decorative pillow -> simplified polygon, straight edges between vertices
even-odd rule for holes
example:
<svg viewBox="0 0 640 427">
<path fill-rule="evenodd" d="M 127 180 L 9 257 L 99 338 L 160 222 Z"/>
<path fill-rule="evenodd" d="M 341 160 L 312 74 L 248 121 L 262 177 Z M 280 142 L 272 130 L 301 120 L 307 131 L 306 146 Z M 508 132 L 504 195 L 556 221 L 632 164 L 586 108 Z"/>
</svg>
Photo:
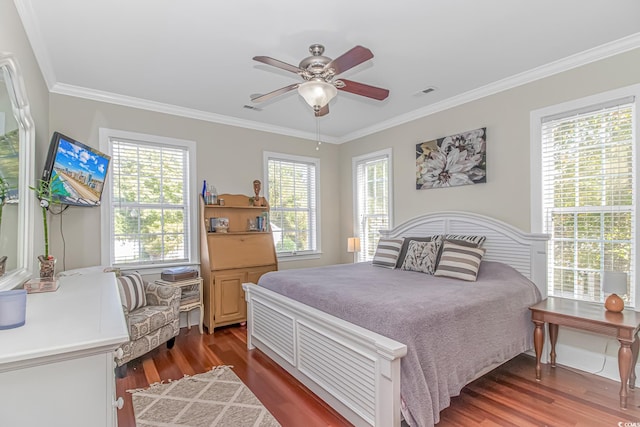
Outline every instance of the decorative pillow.
<svg viewBox="0 0 640 427">
<path fill-rule="evenodd" d="M 486 236 L 468 235 L 456 235 L 448 234 L 443 236 L 445 242 L 448 242 L 463 246 L 477 248 L 481 247 L 485 240 L 486 240 Z M 438 256 L 437 265 L 439 265 L 442 254 L 443 247 L 441 244 L 440 250 Z"/>
<path fill-rule="evenodd" d="M 138 273 L 129 273 L 129 274 L 118 277 L 119 289 L 122 301 L 122 305 L 126 307 L 128 311 L 131 311 L 146 305 L 146 297 L 144 289 L 144 282 L 142 276 Z"/>
<path fill-rule="evenodd" d="M 485 240 L 486 240 L 486 236 L 470 235 L 456 235 L 448 234 L 444 236 L 444 240 L 453 241 L 458 241 L 454 243 L 465 245 L 461 242 L 473 243 L 476 247 L 481 247 Z"/>
<path fill-rule="evenodd" d="M 416 271 L 429 274 L 434 274 L 439 246 L 439 241 L 423 242 L 412 240 L 409 244 L 406 256 L 401 267 L 402 270 Z"/>
<path fill-rule="evenodd" d="M 397 265 L 402 266 L 406 257 L 407 252 L 410 241 L 427 242 L 435 241 L 439 243 L 439 247 L 442 243 L 444 235 L 431 235 L 433 236 L 421 237 L 405 237 L 403 245 L 399 255 Z"/>
<path fill-rule="evenodd" d="M 476 281 L 479 268 L 485 249 L 481 248 L 476 248 L 460 245 L 445 241 L 439 263 L 434 274 L 436 276 L 449 277 L 469 281 Z"/>
<path fill-rule="evenodd" d="M 380 238 L 377 247 L 377 248 L 371 265 L 388 268 L 395 268 L 397 263 L 398 258 L 404 239 L 384 239 Z"/>
</svg>

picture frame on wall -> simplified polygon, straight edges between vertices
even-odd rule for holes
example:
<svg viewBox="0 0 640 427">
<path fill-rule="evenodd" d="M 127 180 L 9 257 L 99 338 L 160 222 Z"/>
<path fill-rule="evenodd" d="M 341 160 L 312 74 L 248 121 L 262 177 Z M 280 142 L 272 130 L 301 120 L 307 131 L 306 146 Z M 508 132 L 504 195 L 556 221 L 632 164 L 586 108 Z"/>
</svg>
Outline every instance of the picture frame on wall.
<svg viewBox="0 0 640 427">
<path fill-rule="evenodd" d="M 478 184 L 486 182 L 486 127 L 416 144 L 416 189 L 418 190 Z"/>
</svg>

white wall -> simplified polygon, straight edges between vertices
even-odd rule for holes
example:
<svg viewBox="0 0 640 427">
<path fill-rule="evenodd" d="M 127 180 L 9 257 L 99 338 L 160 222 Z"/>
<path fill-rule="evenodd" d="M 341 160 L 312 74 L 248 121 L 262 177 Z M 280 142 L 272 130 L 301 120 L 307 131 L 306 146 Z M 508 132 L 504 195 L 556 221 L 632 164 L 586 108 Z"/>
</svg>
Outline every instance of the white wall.
<svg viewBox="0 0 640 427">
<path fill-rule="evenodd" d="M 322 257 L 315 260 L 280 262 L 280 269 L 295 268 L 340 263 L 340 251 L 347 251 L 338 244 L 339 230 L 339 206 L 334 195 L 339 192 L 338 155 L 339 146 L 324 143 L 318 152 L 313 141 L 224 125 L 56 94 L 51 94 L 50 99 L 50 132 L 58 131 L 98 149 L 98 129 L 101 127 L 196 141 L 197 150 L 197 187 L 193 190 L 199 193 L 203 179 L 216 186 L 219 193 L 253 194 L 253 179 L 263 179 L 263 150 L 320 158 L 321 163 L 320 180 Z M 65 253 L 66 269 L 100 264 L 100 209 L 77 207 L 70 207 L 64 214 L 51 220 L 51 252 L 58 258 L 59 270 Z M 60 232 L 60 219 L 63 223 L 64 240 L 67 246 L 63 249 L 63 237 Z M 36 147 L 38 151 L 45 152 L 47 142 Z M 42 170 L 42 163 L 35 166 L 38 170 Z"/>
</svg>

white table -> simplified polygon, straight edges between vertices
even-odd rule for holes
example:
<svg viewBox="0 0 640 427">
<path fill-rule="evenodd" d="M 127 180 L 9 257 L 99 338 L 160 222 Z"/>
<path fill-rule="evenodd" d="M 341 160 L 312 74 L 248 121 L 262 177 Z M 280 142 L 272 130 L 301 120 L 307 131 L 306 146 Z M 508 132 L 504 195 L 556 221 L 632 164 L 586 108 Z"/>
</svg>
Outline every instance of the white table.
<svg viewBox="0 0 640 427">
<path fill-rule="evenodd" d="M 114 350 L 129 339 L 128 332 L 114 273 L 96 273 L 85 275 L 60 278 L 60 288 L 54 292 L 27 295 L 26 324 L 22 327 L 0 331 L 0 424 L 8 426 L 63 426 L 67 427 L 106 426 L 117 426 L 116 407 L 120 404 L 115 395 Z"/>
</svg>

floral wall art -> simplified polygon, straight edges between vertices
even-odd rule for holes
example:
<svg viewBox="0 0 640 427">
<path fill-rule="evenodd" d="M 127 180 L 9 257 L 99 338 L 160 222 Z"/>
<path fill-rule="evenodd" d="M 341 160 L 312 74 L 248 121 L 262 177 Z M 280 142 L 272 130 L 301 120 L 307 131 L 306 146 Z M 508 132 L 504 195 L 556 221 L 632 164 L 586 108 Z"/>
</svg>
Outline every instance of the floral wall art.
<svg viewBox="0 0 640 427">
<path fill-rule="evenodd" d="M 457 186 L 482 183 L 486 183 L 486 127 L 416 144 L 416 189 L 425 189 Z"/>
</svg>

